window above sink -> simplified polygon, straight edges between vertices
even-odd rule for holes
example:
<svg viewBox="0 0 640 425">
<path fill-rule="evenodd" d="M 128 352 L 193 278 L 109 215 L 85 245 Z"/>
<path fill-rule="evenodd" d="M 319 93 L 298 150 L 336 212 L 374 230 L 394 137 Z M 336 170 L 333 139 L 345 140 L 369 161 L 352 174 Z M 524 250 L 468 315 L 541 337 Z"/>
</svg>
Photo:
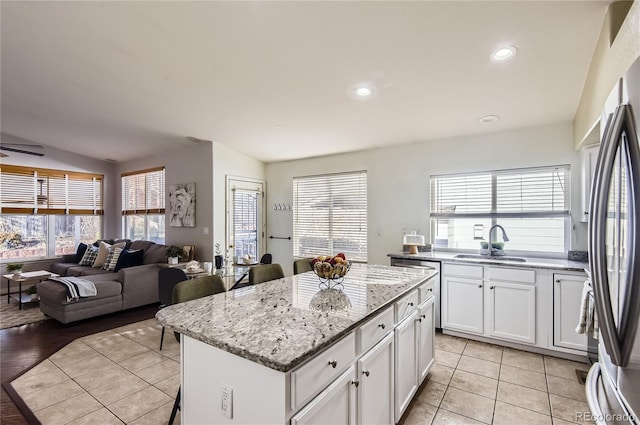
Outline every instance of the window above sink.
<svg viewBox="0 0 640 425">
<path fill-rule="evenodd" d="M 570 235 L 570 199 L 569 195 L 570 179 L 570 165 L 559 166 L 490 171 L 484 172 L 447 175 L 434 175 L 430 177 L 430 206 L 431 242 L 435 249 L 455 250 L 471 252 L 480 250 L 482 241 L 487 241 L 487 232 L 492 225 L 498 224 L 504 227 L 508 233 L 510 241 L 504 245 L 507 256 L 524 255 L 562 255 L 569 249 Z M 499 233 L 494 233 L 493 242 L 502 242 Z"/>
</svg>

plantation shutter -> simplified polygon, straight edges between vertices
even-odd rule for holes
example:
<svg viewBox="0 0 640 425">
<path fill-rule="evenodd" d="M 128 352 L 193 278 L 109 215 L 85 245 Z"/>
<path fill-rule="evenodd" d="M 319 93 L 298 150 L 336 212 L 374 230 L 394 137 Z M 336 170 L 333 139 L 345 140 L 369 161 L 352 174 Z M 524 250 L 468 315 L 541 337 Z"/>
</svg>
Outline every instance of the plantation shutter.
<svg viewBox="0 0 640 425">
<path fill-rule="evenodd" d="M 150 169 L 122 174 L 122 215 L 149 214 L 165 214 L 165 171 L 164 167 Z"/>
<path fill-rule="evenodd" d="M 69 171 L 5 165 L 0 168 L 0 201 L 3 214 L 103 214 L 103 175 L 73 172 Z"/>
<path fill-rule="evenodd" d="M 308 257 L 320 255 L 334 255 L 340 252 L 344 253 L 348 259 L 358 261 L 367 261 L 367 171 L 359 171 L 337 174 L 299 177 L 293 178 L 293 241 L 294 257 Z"/>
</svg>

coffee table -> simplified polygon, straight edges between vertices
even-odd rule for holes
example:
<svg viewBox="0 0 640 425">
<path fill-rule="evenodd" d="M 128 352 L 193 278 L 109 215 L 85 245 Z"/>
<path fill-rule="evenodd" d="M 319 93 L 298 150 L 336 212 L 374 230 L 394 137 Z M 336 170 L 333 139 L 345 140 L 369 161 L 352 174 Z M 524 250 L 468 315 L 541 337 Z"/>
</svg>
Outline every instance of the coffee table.
<svg viewBox="0 0 640 425">
<path fill-rule="evenodd" d="M 58 277 L 60 275 L 46 271 L 41 270 L 39 271 L 23 272 L 19 277 L 15 277 L 14 274 L 6 274 L 2 276 L 8 280 L 7 303 L 10 303 L 10 299 L 13 298 L 18 302 L 20 311 L 22 308 L 22 304 L 38 301 L 33 299 L 28 295 L 22 293 L 22 283 L 35 280 L 39 282 L 47 279 L 51 277 Z M 12 282 L 18 283 L 19 287 L 19 291 L 18 294 L 11 294 L 10 288 Z"/>
</svg>

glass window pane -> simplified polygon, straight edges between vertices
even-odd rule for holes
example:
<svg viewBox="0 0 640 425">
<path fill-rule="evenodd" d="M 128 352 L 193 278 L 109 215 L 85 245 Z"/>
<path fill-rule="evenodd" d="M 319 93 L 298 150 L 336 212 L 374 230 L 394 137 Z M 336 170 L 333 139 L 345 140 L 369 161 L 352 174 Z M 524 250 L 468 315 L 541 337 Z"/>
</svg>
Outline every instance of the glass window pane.
<svg viewBox="0 0 640 425">
<path fill-rule="evenodd" d="M 102 237 L 102 216 L 86 216 L 82 215 L 84 216 L 79 216 L 80 226 L 79 236 L 80 240 L 78 241 L 86 244 L 90 244 L 94 242 Z"/>
<path fill-rule="evenodd" d="M 165 215 L 155 214 L 150 214 L 146 215 L 147 221 L 146 229 L 147 233 L 146 239 L 145 237 L 139 237 L 135 239 L 145 239 L 156 243 L 165 244 Z M 138 216 L 143 218 L 145 216 Z"/>
<path fill-rule="evenodd" d="M 510 240 L 505 245 L 504 250 L 534 251 L 554 253 L 560 253 L 564 252 L 565 246 L 564 240 L 565 236 L 565 226 L 566 218 L 562 217 L 551 217 L 547 218 L 519 218 L 499 219 L 497 223 L 504 227 Z M 500 231 L 496 228 L 494 236 L 494 241 L 502 241 Z"/>
<path fill-rule="evenodd" d="M 71 254 L 76 252 L 75 231 L 76 216 L 60 215 L 55 217 L 55 249 L 54 251 L 55 255 L 62 255 Z"/>
<path fill-rule="evenodd" d="M 128 215 L 124 217 L 124 230 L 125 238 L 132 240 L 143 240 L 145 235 L 145 215 Z"/>
<path fill-rule="evenodd" d="M 37 257 L 46 257 L 47 253 L 47 216 L 41 215 L 0 215 L 0 259 L 21 259 Z"/>
</svg>

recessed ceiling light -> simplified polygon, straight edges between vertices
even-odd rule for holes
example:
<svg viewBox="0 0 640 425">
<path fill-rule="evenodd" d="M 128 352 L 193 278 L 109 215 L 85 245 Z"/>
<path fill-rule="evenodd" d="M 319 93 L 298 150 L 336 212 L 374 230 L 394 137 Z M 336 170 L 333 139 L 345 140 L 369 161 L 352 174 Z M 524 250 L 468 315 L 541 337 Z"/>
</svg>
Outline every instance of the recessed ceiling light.
<svg viewBox="0 0 640 425">
<path fill-rule="evenodd" d="M 358 87 L 354 90 L 355 94 L 361 97 L 366 97 L 371 95 L 372 93 L 372 89 L 369 87 L 365 86 L 361 86 L 359 87 Z"/>
<path fill-rule="evenodd" d="M 486 115 L 486 116 L 481 117 L 479 121 L 484 124 L 494 123 L 495 122 L 499 120 L 499 116 L 495 115 Z"/>
<path fill-rule="evenodd" d="M 516 55 L 517 51 L 516 47 L 512 46 L 504 46 L 506 47 L 501 47 L 493 51 L 490 56 L 491 61 L 498 62 L 502 62 L 507 61 L 511 59 Z"/>
</svg>

